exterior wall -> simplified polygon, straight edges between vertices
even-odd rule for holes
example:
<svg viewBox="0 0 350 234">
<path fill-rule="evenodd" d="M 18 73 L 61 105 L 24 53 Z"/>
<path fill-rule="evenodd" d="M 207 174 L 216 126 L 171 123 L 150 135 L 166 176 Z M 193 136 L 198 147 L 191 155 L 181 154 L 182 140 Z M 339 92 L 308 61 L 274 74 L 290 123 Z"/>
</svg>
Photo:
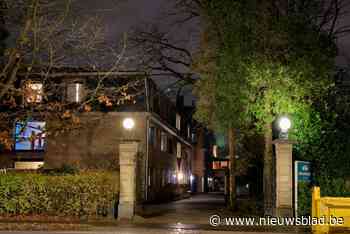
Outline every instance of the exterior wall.
<svg viewBox="0 0 350 234">
<path fill-rule="evenodd" d="M 162 199 L 162 196 L 166 196 L 165 193 L 170 191 L 165 191 L 169 185 L 173 185 L 180 184 L 184 186 L 189 186 L 190 182 L 191 168 L 191 161 L 193 156 L 192 147 L 186 144 L 175 135 L 168 131 L 168 129 L 160 124 L 150 121 L 149 127 L 153 129 L 154 133 L 153 136 L 149 136 L 149 148 L 148 171 L 148 200 L 150 201 Z M 162 141 L 161 137 L 162 133 L 167 135 L 167 149 L 162 151 L 161 147 Z M 181 144 L 181 152 L 178 153 L 177 144 Z M 174 128 L 170 130 L 177 132 Z M 180 173 L 182 178 L 179 178 Z"/>
<path fill-rule="evenodd" d="M 162 196 L 162 190 L 168 184 L 178 184 L 189 185 L 190 180 L 192 156 L 193 154 L 191 146 L 185 144 L 178 136 L 169 132 L 169 129 L 174 130 L 163 121 L 159 122 L 152 122 L 150 113 L 142 112 L 119 112 L 99 113 L 94 112 L 85 114 L 81 118 L 83 128 L 47 138 L 47 149 L 44 156 L 45 167 L 52 168 L 60 167 L 65 164 L 75 165 L 84 169 L 105 169 L 118 170 L 119 160 L 119 142 L 126 140 L 137 140 L 139 143 L 139 153 L 137 165 L 137 202 L 141 203 L 146 200 L 151 201 L 156 200 L 158 195 Z M 130 132 L 123 129 L 122 122 L 125 117 L 132 117 L 135 121 L 135 128 Z M 166 133 L 168 148 L 166 151 L 161 151 L 161 132 Z M 154 140 L 150 140 L 148 125 L 156 129 Z M 181 143 L 181 161 L 177 157 L 177 143 Z M 180 172 L 184 174 L 181 181 L 176 177 Z"/>
<path fill-rule="evenodd" d="M 82 124 L 82 128 L 56 136 L 48 137 L 47 142 L 47 149 L 44 158 L 46 168 L 55 168 L 60 167 L 65 164 L 75 165 L 84 169 L 105 169 L 118 170 L 119 160 L 119 142 L 125 140 L 137 140 L 139 143 L 139 149 L 137 175 L 137 189 L 137 201 L 142 202 L 145 198 L 145 182 L 144 178 L 145 172 L 146 146 L 146 118 L 147 114 L 142 112 L 134 113 L 120 112 L 98 113 L 94 112 L 85 114 L 81 118 Z M 135 128 L 131 131 L 126 131 L 122 126 L 122 122 L 125 117 L 132 117 L 135 121 Z"/>
<path fill-rule="evenodd" d="M 66 163 L 75 165 L 81 168 L 92 169 L 96 169 L 100 168 L 107 169 L 114 169 L 118 167 L 118 145 L 120 141 L 127 139 L 140 141 L 140 151 L 145 152 L 145 136 L 146 132 L 145 127 L 145 122 L 146 113 L 122 113 L 110 112 L 108 113 L 89 113 L 85 114 L 81 117 L 82 127 L 76 130 L 72 130 L 66 133 L 61 134 L 57 136 L 48 136 L 47 143 L 47 150 L 44 156 L 46 167 L 53 168 L 59 167 Z M 122 124 L 123 119 L 128 116 L 132 116 L 135 120 L 135 128 L 130 132 L 123 129 Z"/>
</svg>

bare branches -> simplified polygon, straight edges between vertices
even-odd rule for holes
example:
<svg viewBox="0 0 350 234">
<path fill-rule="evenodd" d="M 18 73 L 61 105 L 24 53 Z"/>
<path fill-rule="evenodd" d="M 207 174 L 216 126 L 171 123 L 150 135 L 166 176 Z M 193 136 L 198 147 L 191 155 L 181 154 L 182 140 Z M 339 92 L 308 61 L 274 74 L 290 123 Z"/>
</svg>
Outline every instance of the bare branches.
<svg viewBox="0 0 350 234">
<path fill-rule="evenodd" d="M 16 118 L 23 120 L 32 116 L 62 122 L 61 127 L 67 130 L 67 113 L 69 111 L 71 123 L 77 123 L 75 114 L 89 109 L 86 105 L 97 102 L 113 105 L 121 100 L 132 99 L 125 89 L 129 84 L 123 84 L 123 90 L 116 86 L 105 85 L 109 77 L 115 79 L 115 75 L 126 59 L 127 37 L 116 45 L 107 40 L 106 32 L 103 21 L 99 17 L 83 16 L 76 17 L 72 11 L 75 0 L 52 1 L 48 0 L 4 0 L 0 12 L 3 17 L 3 25 L 9 29 L 13 39 L 5 51 L 5 55 L 1 57 L 0 82 L 0 105 L 2 109 L 0 113 L 0 134 L 3 129 L 11 128 L 13 124 L 7 125 Z M 77 80 L 85 82 L 89 81 L 91 85 L 84 91 L 85 96 L 80 106 L 62 101 L 68 85 Z M 25 98 L 28 94 L 28 85 L 40 82 L 45 91 L 40 91 L 41 103 L 28 103 Z M 64 76 L 55 77 L 51 75 L 57 71 L 70 73 L 73 69 L 87 72 L 91 74 L 88 78 L 76 77 L 71 81 L 61 82 Z M 40 95 L 33 93 L 34 97 Z M 133 87 L 132 81 L 129 87 Z"/>
<path fill-rule="evenodd" d="M 175 18 L 174 20 L 174 24 L 180 24 L 180 25 L 191 21 L 200 17 L 201 13 L 202 1 L 200 0 L 174 0 L 174 4 L 173 11 L 168 12 L 168 15 Z"/>
<path fill-rule="evenodd" d="M 169 72 L 177 78 L 188 82 L 189 83 L 194 83 L 195 79 L 190 75 L 184 75 L 184 71 L 189 70 L 192 64 L 192 55 L 190 51 L 184 47 L 177 45 L 175 41 L 171 41 L 168 37 L 168 34 L 161 31 L 157 27 L 152 27 L 149 31 L 145 31 L 137 30 L 135 31 L 131 40 L 133 45 L 140 53 L 140 66 L 145 68 L 148 70 Z"/>
</svg>

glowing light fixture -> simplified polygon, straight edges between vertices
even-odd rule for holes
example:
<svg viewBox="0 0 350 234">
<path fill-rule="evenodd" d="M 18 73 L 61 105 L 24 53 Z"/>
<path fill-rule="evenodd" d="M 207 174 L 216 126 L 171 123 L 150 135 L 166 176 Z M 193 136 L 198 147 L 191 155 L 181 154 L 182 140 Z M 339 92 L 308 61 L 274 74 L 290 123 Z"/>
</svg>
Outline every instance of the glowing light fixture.
<svg viewBox="0 0 350 234">
<path fill-rule="evenodd" d="M 291 126 L 291 122 L 289 118 L 285 117 L 281 117 L 279 121 L 279 126 L 281 130 L 281 131 L 285 132 L 289 132 L 287 131 L 289 130 Z"/>
<path fill-rule="evenodd" d="M 281 117 L 278 122 L 279 127 L 281 131 L 280 134 L 280 138 L 283 139 L 288 139 L 288 131 L 291 127 L 291 122 L 289 118 L 287 117 Z"/>
<path fill-rule="evenodd" d="M 178 177 L 177 175 L 178 180 L 182 180 L 184 177 L 183 173 L 179 172 L 181 173 L 178 173 Z"/>
<path fill-rule="evenodd" d="M 135 121 L 131 118 L 125 118 L 123 121 L 123 127 L 127 130 L 131 130 L 133 129 L 135 125 Z"/>
<path fill-rule="evenodd" d="M 193 182 L 194 178 L 194 176 L 192 175 L 190 175 L 190 181 Z"/>
</svg>

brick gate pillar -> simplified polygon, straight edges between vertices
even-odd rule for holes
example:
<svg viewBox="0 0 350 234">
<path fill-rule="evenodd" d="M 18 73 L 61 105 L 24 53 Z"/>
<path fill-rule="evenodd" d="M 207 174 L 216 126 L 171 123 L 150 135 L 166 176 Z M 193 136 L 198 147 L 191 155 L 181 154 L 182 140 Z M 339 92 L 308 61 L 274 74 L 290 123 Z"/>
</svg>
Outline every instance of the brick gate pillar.
<svg viewBox="0 0 350 234">
<path fill-rule="evenodd" d="M 274 191 L 275 197 L 275 201 L 273 215 L 279 217 L 293 217 L 293 178 L 292 174 L 293 170 L 292 154 L 292 148 L 293 142 L 287 140 L 283 140 L 279 139 L 274 141 L 276 157 L 275 166 L 275 187 Z"/>
<path fill-rule="evenodd" d="M 119 155 L 120 177 L 120 182 L 119 184 L 120 188 L 120 192 L 118 210 L 118 220 L 125 219 L 132 219 L 135 213 L 136 199 L 136 162 L 137 162 L 136 158 L 138 151 L 138 143 L 134 141 L 128 142 L 121 142 L 119 146 Z"/>
</svg>

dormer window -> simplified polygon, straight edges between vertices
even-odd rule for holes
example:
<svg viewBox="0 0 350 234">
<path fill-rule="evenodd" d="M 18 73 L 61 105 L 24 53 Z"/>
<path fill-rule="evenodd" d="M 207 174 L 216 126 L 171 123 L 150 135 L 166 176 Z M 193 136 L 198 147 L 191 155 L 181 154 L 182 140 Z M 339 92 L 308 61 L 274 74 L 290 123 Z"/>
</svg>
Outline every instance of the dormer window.
<svg viewBox="0 0 350 234">
<path fill-rule="evenodd" d="M 26 99 L 27 103 L 38 103 L 42 102 L 43 98 L 43 84 L 39 82 L 29 82 L 31 83 L 27 83 L 26 88 Z"/>
<path fill-rule="evenodd" d="M 76 82 L 68 84 L 67 93 L 67 98 L 69 102 L 79 103 L 83 100 L 84 96 L 84 85 L 80 82 Z"/>
</svg>

